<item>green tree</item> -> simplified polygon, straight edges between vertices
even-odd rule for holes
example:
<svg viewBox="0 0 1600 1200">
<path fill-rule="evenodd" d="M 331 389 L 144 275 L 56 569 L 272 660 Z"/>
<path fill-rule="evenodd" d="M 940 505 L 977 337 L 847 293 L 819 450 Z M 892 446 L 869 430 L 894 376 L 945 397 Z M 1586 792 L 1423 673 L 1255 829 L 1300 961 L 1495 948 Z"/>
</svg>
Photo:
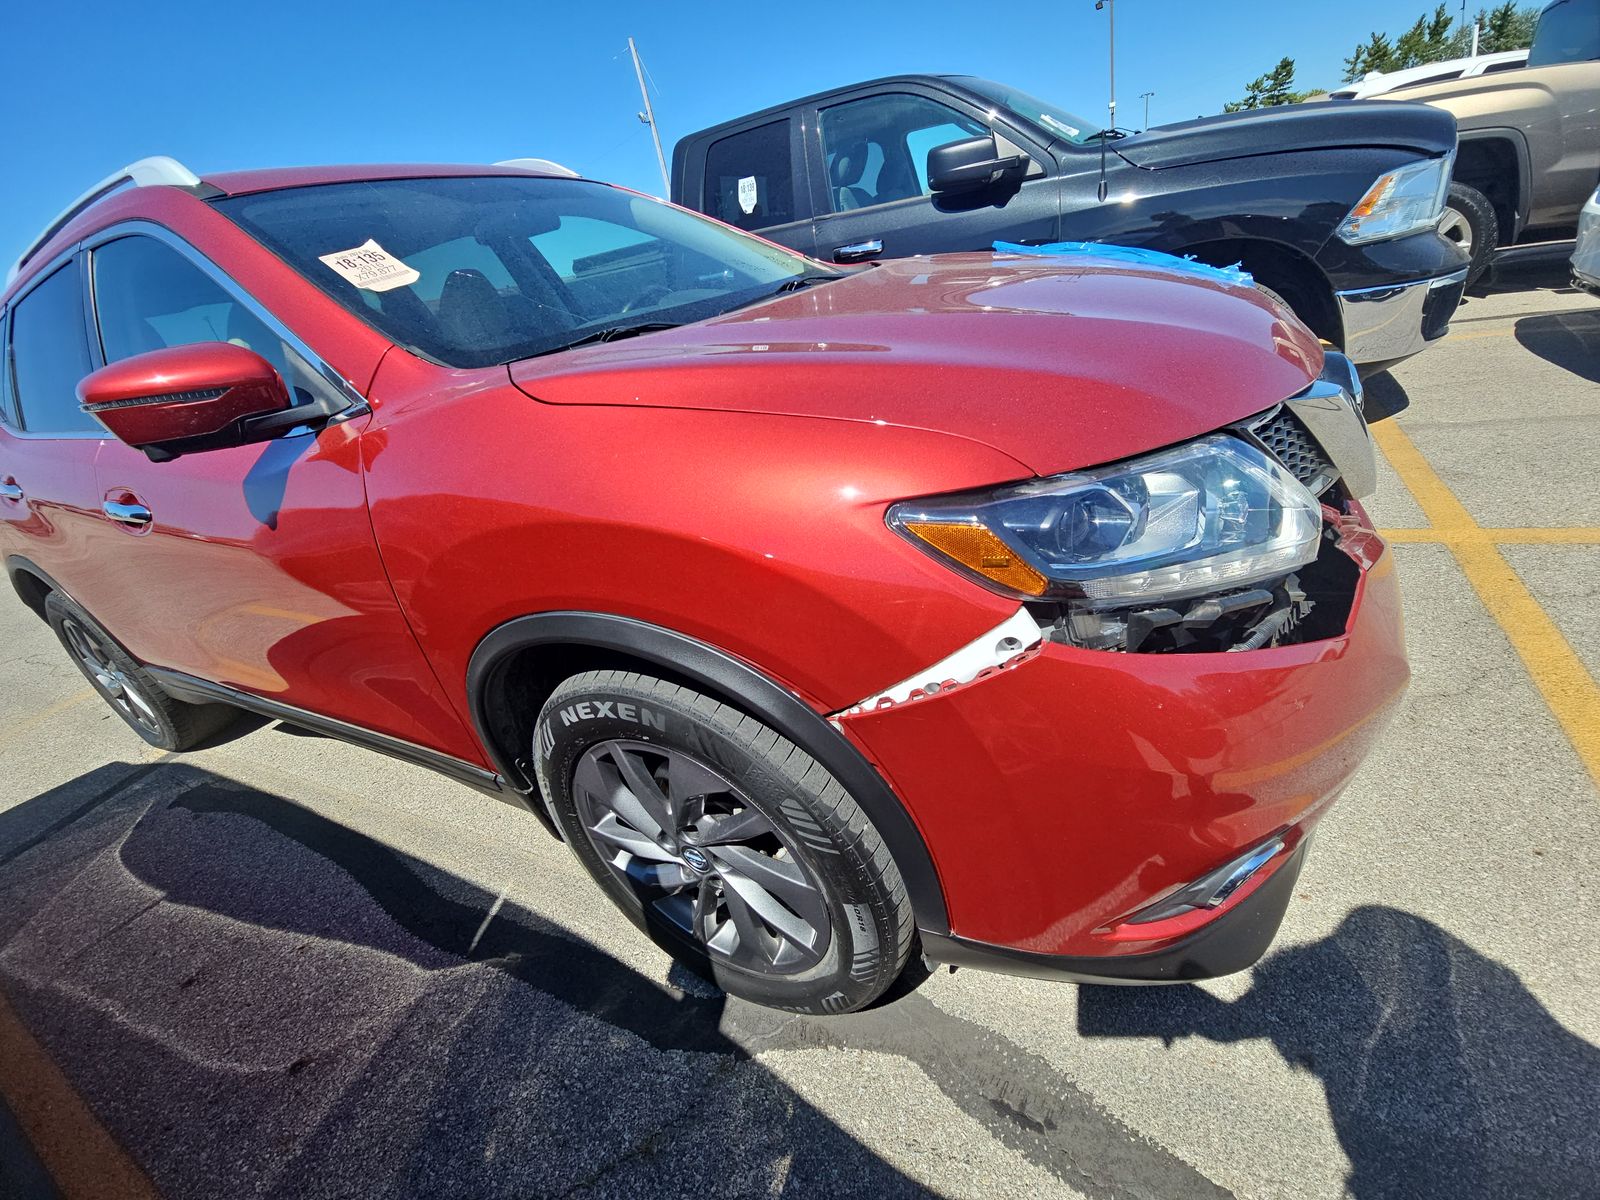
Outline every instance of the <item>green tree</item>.
<svg viewBox="0 0 1600 1200">
<path fill-rule="evenodd" d="M 1366 43 L 1358 45 L 1353 55 L 1346 62 L 1345 82 L 1360 78 L 1370 72 L 1386 72 L 1396 69 L 1395 49 L 1385 34 L 1373 32 Z"/>
<path fill-rule="evenodd" d="M 1276 106 L 1298 102 L 1315 93 L 1307 91 L 1296 91 L 1294 85 L 1295 64 L 1293 59 L 1284 56 L 1272 70 L 1253 80 L 1247 85 L 1246 94 L 1243 99 L 1224 105 L 1224 112 L 1230 112 Z"/>
<path fill-rule="evenodd" d="M 1458 23 L 1451 17 L 1448 4 L 1438 4 L 1431 14 L 1425 14 L 1392 41 L 1387 34 L 1375 31 L 1344 60 L 1344 82 L 1353 82 L 1372 72 L 1386 72 L 1470 55 L 1472 48 L 1472 33 L 1475 22 L 1479 30 L 1479 53 L 1491 53 L 1525 47 L 1531 43 L 1539 9 L 1533 6 L 1520 6 L 1513 0 L 1506 0 L 1491 10 L 1480 9 L 1474 21 Z"/>
</svg>

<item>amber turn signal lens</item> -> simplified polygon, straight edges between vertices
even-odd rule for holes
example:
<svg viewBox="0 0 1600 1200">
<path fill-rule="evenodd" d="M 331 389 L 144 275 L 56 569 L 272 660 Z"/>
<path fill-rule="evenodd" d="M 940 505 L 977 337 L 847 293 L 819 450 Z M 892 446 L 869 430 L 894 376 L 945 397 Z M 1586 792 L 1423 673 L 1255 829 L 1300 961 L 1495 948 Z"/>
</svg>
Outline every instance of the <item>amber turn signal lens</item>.
<svg viewBox="0 0 1600 1200">
<path fill-rule="evenodd" d="M 1048 588 L 1045 577 L 1025 562 L 993 532 L 981 525 L 925 522 L 907 522 L 903 527 L 948 557 L 989 579 L 1015 591 L 1028 595 L 1042 596 Z"/>
<path fill-rule="evenodd" d="M 1364 218 L 1372 214 L 1394 185 L 1394 174 L 1386 174 L 1380 177 L 1352 210 L 1350 216 L 1354 218 Z"/>
</svg>

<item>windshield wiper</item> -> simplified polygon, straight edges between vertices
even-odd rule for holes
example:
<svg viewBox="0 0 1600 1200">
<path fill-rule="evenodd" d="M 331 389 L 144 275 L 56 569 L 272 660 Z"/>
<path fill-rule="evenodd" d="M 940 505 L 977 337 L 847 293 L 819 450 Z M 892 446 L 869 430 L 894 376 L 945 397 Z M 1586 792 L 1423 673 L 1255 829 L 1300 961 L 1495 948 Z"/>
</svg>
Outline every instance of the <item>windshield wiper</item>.
<svg viewBox="0 0 1600 1200">
<path fill-rule="evenodd" d="M 622 325 L 606 327 L 586 334 L 574 340 L 541 352 L 545 354 L 558 352 L 593 344 L 610 342 L 648 333 L 680 327 L 680 322 L 643 322 L 630 325 Z"/>
<path fill-rule="evenodd" d="M 826 273 L 801 276 L 787 281 L 777 287 L 770 295 L 778 295 L 800 290 L 819 283 L 833 281 L 844 277 L 840 274 Z"/>
</svg>

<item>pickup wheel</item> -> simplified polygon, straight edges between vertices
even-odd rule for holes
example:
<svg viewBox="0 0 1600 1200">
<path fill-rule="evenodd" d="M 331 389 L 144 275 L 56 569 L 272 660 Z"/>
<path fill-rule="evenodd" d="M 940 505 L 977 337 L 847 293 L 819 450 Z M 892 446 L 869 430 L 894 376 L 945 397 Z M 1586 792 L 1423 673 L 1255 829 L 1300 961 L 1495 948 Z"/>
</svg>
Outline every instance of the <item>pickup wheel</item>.
<svg viewBox="0 0 1600 1200">
<path fill-rule="evenodd" d="M 1490 265 L 1498 243 L 1498 220 L 1492 204 L 1480 191 L 1465 184 L 1452 183 L 1438 228 L 1441 236 L 1454 242 L 1470 255 L 1466 285 L 1469 289 Z"/>
<path fill-rule="evenodd" d="M 93 620 L 83 608 L 55 590 L 44 601 L 47 620 L 76 665 L 113 711 L 148 744 L 167 751 L 188 751 L 218 733 L 238 719 L 239 711 L 227 705 L 193 705 L 175 700 Z"/>
<path fill-rule="evenodd" d="M 871 1003 L 898 979 L 911 951 L 914 923 L 904 883 L 877 831 L 845 789 L 810 755 L 761 722 L 711 697 L 656 677 L 602 669 L 574 676 L 559 686 L 540 712 L 534 735 L 534 757 L 541 787 L 571 848 L 602 889 L 661 947 L 733 995 L 761 1004 L 803 1013 L 844 1013 Z"/>
</svg>

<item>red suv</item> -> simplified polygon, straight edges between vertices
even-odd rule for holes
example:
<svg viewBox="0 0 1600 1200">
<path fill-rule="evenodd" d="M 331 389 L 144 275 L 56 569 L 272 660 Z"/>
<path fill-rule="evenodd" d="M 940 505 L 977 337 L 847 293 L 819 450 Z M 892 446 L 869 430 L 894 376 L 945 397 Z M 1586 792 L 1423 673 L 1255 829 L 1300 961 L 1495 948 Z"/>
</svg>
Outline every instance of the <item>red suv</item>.
<svg viewBox="0 0 1600 1200">
<path fill-rule="evenodd" d="M 1407 680 L 1395 572 L 1358 499 L 1374 486 L 1372 452 L 1351 367 L 1255 288 L 1203 268 L 989 254 L 911 259 L 840 271 L 671 205 L 554 168 L 425 166 L 296 169 L 197 176 L 165 159 L 137 163 L 69 209 L 21 259 L 3 295 L 6 374 L 0 435 L 0 544 L 10 579 L 116 711 L 151 745 L 184 750 L 249 709 L 431 767 L 531 811 L 565 839 L 608 895 L 660 944 L 748 999 L 805 1012 L 847 1012 L 883 993 L 912 956 L 1084 980 L 1150 982 L 1198 978 L 1247 967 L 1276 932 L 1314 823 L 1363 758 Z"/>
</svg>

